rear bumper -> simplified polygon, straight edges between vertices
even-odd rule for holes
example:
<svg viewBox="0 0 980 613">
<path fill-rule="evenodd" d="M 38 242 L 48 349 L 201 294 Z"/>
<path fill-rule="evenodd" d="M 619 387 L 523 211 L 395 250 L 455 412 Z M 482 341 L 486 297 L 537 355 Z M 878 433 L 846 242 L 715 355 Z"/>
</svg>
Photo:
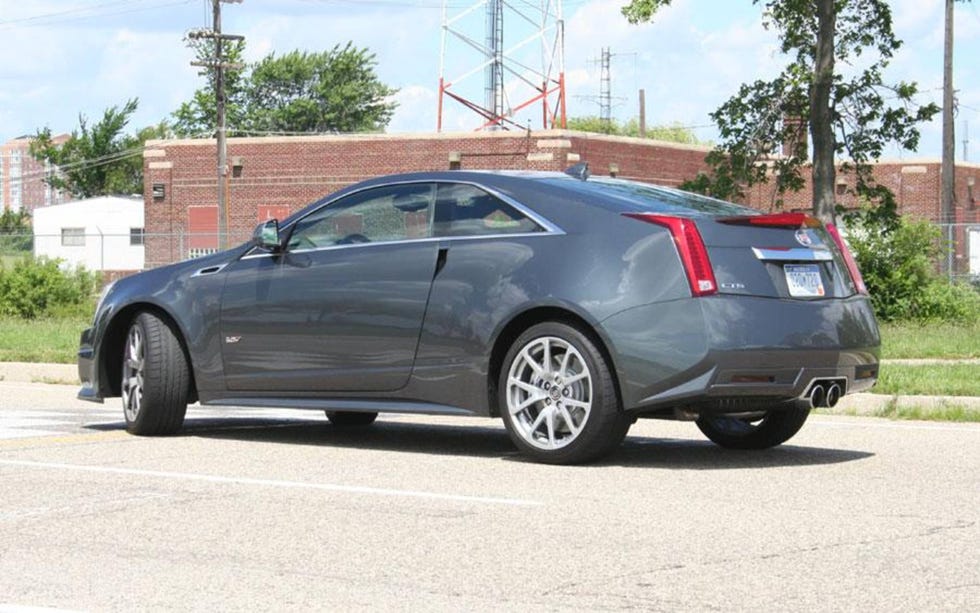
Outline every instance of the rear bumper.
<svg viewBox="0 0 980 613">
<path fill-rule="evenodd" d="M 619 314 L 602 323 L 606 334 L 612 341 L 624 406 L 629 411 L 644 413 L 672 407 L 721 412 L 794 400 L 807 394 L 815 382 L 834 381 L 847 393 L 868 390 L 877 381 L 880 339 L 871 305 L 863 295 L 841 300 L 802 301 L 735 296 L 714 296 L 641 307 Z"/>
</svg>

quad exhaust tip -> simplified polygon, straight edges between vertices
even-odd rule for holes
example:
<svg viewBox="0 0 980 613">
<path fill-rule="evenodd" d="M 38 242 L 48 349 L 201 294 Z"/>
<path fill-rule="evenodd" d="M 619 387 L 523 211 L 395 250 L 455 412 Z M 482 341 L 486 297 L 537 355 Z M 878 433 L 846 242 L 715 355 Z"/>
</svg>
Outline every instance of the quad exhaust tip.
<svg viewBox="0 0 980 613">
<path fill-rule="evenodd" d="M 826 391 L 823 386 L 816 384 L 812 388 L 808 398 L 811 407 L 823 407 L 826 399 Z"/>
<path fill-rule="evenodd" d="M 825 398 L 826 407 L 832 408 L 836 406 L 841 396 L 841 389 L 839 385 L 834 383 L 827 387 Z"/>
<path fill-rule="evenodd" d="M 815 382 L 810 391 L 801 401 L 807 408 L 832 408 L 837 405 L 842 395 L 842 388 L 838 383 L 831 381 L 826 382 Z"/>
</svg>

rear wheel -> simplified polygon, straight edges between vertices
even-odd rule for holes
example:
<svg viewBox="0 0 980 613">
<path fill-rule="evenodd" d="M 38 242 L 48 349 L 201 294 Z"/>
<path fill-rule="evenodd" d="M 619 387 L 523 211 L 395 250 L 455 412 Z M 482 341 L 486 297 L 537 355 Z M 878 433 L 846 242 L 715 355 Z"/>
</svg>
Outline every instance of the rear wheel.
<svg viewBox="0 0 980 613">
<path fill-rule="evenodd" d="M 590 338 L 574 327 L 556 322 L 548 322 L 532 326 L 516 340 L 505 357 L 499 381 L 499 408 L 511 439 L 524 454 L 540 462 L 559 464 L 582 463 L 606 455 L 621 443 L 630 425 L 628 417 L 622 412 L 610 370 L 601 352 Z"/>
<path fill-rule="evenodd" d="M 712 441 L 720 446 L 735 449 L 765 449 L 779 445 L 793 437 L 800 429 L 808 417 L 810 410 L 805 408 L 789 408 L 791 409 L 769 411 L 759 418 L 752 419 L 721 415 L 714 416 L 706 415 L 699 418 L 696 423 L 699 429 Z"/>
<path fill-rule="evenodd" d="M 379 413 L 375 412 L 332 411 L 326 411 L 325 413 L 332 425 L 341 427 L 356 426 L 366 426 L 371 425 L 376 419 Z"/>
<path fill-rule="evenodd" d="M 121 393 L 127 429 L 131 433 L 141 435 L 157 435 L 172 434 L 181 428 L 185 416 L 190 385 L 190 373 L 186 358 L 175 331 L 171 328 L 171 324 L 148 312 L 138 314 L 133 320 L 128 331 L 123 355 Z"/>
</svg>

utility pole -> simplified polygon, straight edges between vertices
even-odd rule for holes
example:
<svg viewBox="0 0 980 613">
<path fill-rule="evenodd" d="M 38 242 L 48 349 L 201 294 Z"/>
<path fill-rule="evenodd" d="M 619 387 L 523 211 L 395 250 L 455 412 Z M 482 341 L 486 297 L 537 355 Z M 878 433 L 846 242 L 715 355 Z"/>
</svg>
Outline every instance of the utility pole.
<svg viewBox="0 0 980 613">
<path fill-rule="evenodd" d="M 608 129 L 611 125 L 612 120 L 611 69 L 611 55 L 610 48 L 601 48 L 600 71 L 600 120 Z"/>
<path fill-rule="evenodd" d="M 964 120 L 964 129 L 963 150 L 963 162 L 969 162 L 969 122 L 966 120 Z"/>
<path fill-rule="evenodd" d="M 944 46 L 943 113 L 941 180 L 941 222 L 945 224 L 947 244 L 946 272 L 951 281 L 954 273 L 953 245 L 954 197 L 955 140 L 954 131 L 954 95 L 952 70 L 953 66 L 954 0 L 945 0 L 945 35 Z"/>
<path fill-rule="evenodd" d="M 228 209 L 227 205 L 228 179 L 226 134 L 226 99 L 224 77 L 225 70 L 241 70 L 243 65 L 224 62 L 223 41 L 233 41 L 245 40 L 242 35 L 223 34 L 221 27 L 221 3 L 240 3 L 244 0 L 211 0 L 213 9 L 213 25 L 211 31 L 196 31 L 189 34 L 191 39 L 210 39 L 214 41 L 214 56 L 207 61 L 195 61 L 190 65 L 214 69 L 215 74 L 217 162 L 218 237 L 218 247 L 222 250 L 228 248 Z"/>
<path fill-rule="evenodd" d="M 602 47 L 599 59 L 589 60 L 590 64 L 599 66 L 600 72 L 600 87 L 598 96 L 589 96 L 581 95 L 575 97 L 598 103 L 600 108 L 599 117 L 600 123 L 607 133 L 614 133 L 613 125 L 612 110 L 614 103 L 622 103 L 626 101 L 625 97 L 612 96 L 611 62 L 613 57 L 625 55 L 635 55 L 635 53 L 612 53 L 610 47 Z"/>
<path fill-rule="evenodd" d="M 641 88 L 639 91 L 639 135 L 642 139 L 646 137 L 646 113 L 645 90 Z"/>
</svg>

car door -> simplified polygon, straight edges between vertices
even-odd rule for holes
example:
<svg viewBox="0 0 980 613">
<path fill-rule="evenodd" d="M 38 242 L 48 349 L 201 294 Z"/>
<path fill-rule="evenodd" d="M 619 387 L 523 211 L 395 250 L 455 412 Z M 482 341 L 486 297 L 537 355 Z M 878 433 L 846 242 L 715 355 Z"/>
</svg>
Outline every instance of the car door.
<svg viewBox="0 0 980 613">
<path fill-rule="evenodd" d="M 281 254 L 253 253 L 228 266 L 221 307 L 222 354 L 228 390 L 274 392 L 358 391 L 388 391 L 402 388 L 410 377 L 438 256 L 438 242 L 431 239 L 433 184 L 413 183 L 373 188 L 353 193 L 316 210 L 283 231 L 289 238 Z"/>
</svg>

